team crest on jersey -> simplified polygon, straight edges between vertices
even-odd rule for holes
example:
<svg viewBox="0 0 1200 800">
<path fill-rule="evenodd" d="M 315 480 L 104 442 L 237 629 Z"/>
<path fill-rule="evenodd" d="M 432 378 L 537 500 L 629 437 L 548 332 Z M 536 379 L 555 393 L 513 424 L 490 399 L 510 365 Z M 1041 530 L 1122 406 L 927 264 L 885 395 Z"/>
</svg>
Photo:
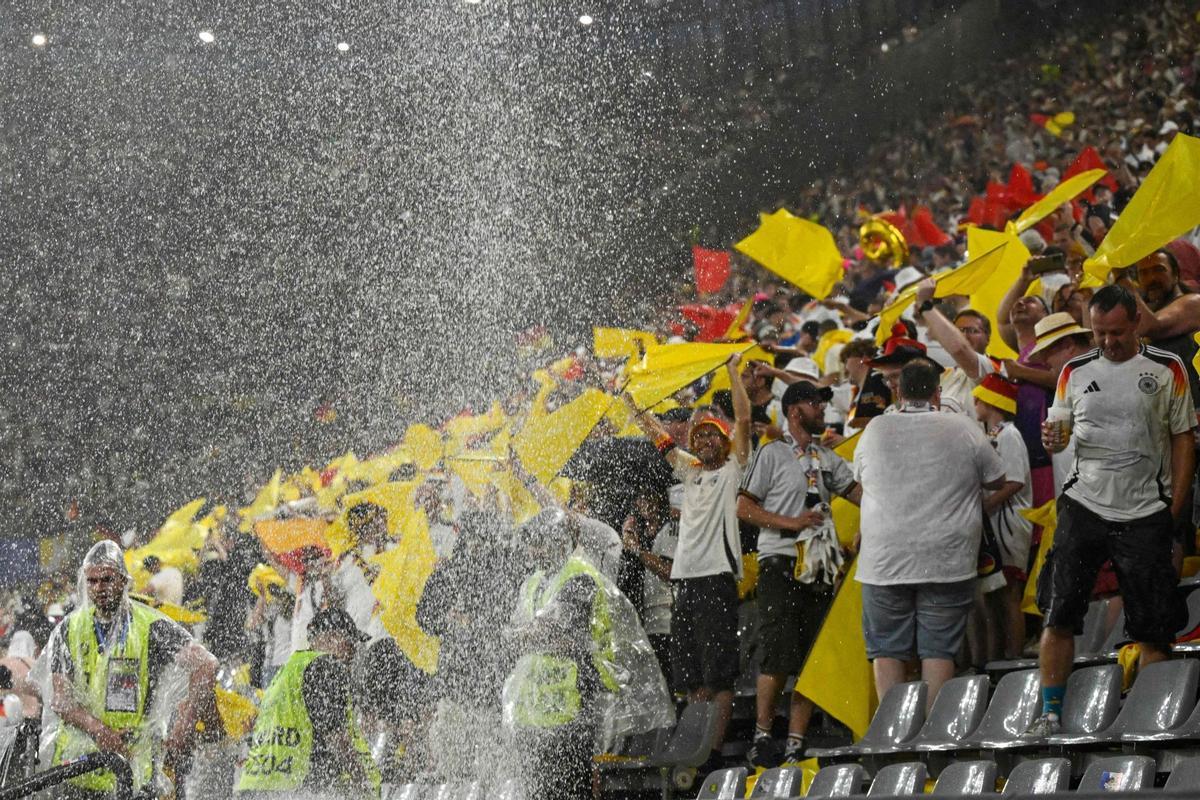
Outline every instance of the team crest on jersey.
<svg viewBox="0 0 1200 800">
<path fill-rule="evenodd" d="M 1148 395 L 1153 395 L 1159 390 L 1159 384 L 1157 379 L 1153 374 L 1147 373 L 1143 373 L 1139 375 L 1138 383 L 1137 383 L 1139 390 Z"/>
</svg>

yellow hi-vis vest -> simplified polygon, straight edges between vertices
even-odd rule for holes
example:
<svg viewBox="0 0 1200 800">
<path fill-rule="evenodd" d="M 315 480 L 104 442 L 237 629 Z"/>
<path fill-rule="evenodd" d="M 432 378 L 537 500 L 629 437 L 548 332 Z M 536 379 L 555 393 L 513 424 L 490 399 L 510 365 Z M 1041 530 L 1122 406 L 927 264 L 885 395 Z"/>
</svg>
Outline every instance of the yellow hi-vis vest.
<svg viewBox="0 0 1200 800">
<path fill-rule="evenodd" d="M 236 791 L 295 791 L 301 787 L 310 771 L 313 742 L 313 728 L 303 697 L 303 678 L 306 668 L 323 653 L 311 649 L 294 653 L 266 690 L 251 738 L 249 755 L 240 773 Z M 370 783 L 370 791 L 363 796 L 379 798 L 381 778 L 370 755 L 369 748 L 354 719 L 353 706 L 347 703 L 347 721 L 352 743 Z"/>
<path fill-rule="evenodd" d="M 72 680 L 77 697 L 91 714 L 107 726 L 118 731 L 132 731 L 131 758 L 135 790 L 149 781 L 153 775 L 152 742 L 139 740 L 149 686 L 148 650 L 151 624 L 158 620 L 168 620 L 163 614 L 139 602 L 129 601 L 130 617 L 122 640 L 108 643 L 101 654 L 96 632 L 94 605 L 72 613 L 67 621 L 67 645 L 73 667 Z M 64 722 L 60 727 L 54 749 L 53 766 L 99 750 L 92 738 L 81 730 Z M 124 670 L 126 682 L 136 677 L 136 697 L 133 710 L 108 710 L 110 686 L 109 673 L 115 662 L 117 671 Z M 116 788 L 115 776 L 109 770 L 99 770 L 71 780 L 73 784 L 83 789 L 112 793 Z"/>
<path fill-rule="evenodd" d="M 578 685 L 578 667 L 573 660 L 551 654 L 539 652 L 525 655 L 518 662 L 510 676 L 505 690 L 511 690 L 512 720 L 518 727 L 551 728 L 571 723 L 579 713 L 581 701 Z M 597 569 L 583 559 L 571 557 L 553 577 L 546 581 L 544 572 L 538 571 L 526 581 L 521 590 L 521 614 L 526 619 L 532 621 L 540 611 L 549 605 L 568 581 L 579 575 L 588 575 L 595 585 L 590 633 L 595 646 L 592 655 L 593 663 L 607 691 L 616 692 L 620 689 L 612 670 L 614 649 L 612 626 L 603 580 Z"/>
</svg>

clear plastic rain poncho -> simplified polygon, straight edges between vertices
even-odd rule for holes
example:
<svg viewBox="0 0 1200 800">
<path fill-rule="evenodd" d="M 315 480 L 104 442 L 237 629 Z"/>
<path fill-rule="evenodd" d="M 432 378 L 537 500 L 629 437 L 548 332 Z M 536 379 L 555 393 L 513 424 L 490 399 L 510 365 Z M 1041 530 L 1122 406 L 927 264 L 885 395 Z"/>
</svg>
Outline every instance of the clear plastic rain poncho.
<svg viewBox="0 0 1200 800">
<path fill-rule="evenodd" d="M 611 629 L 611 647 L 602 650 L 592 638 L 592 654 L 601 670 L 610 676 L 618 688 L 616 692 L 601 692 L 597 718 L 601 723 L 601 740 L 610 742 L 622 737 L 670 726 L 676 721 L 669 691 L 653 649 L 632 604 L 611 580 L 592 564 L 578 549 L 568 557 L 586 562 L 591 568 L 588 573 L 604 596 L 607 622 Z M 518 538 L 525 546 L 549 556 L 561 565 L 570 546 L 565 535 L 564 515 L 534 521 L 518 530 Z M 531 618 L 523 601 L 514 617 L 514 625 L 519 628 L 531 624 L 535 618 L 557 616 L 557 595 Z M 510 690 L 514 683 L 511 676 L 502 700 L 505 720 L 512 720 L 514 695 Z M 549 570 L 542 574 L 543 583 L 553 578 L 553 571 Z"/>
<path fill-rule="evenodd" d="M 44 700 L 41 738 L 39 744 L 39 765 L 43 769 L 53 766 L 57 740 L 65 724 L 55 711 L 55 692 L 53 676 L 55 665 L 72 661 L 68 640 L 68 626 L 73 616 L 96 608 L 88 590 L 86 571 L 92 567 L 109 567 L 125 579 L 119 601 L 106 626 L 97 629 L 107 642 L 122 641 L 131 622 L 129 594 L 132 582 L 121 547 L 114 542 L 106 540 L 94 544 L 85 556 L 77 577 L 78 607 L 55 628 L 34 672 Z M 145 784 L 148 773 L 156 795 L 162 796 L 169 793 L 169 782 L 161 772 L 162 744 L 167 737 L 172 717 L 187 697 L 189 674 L 179 664 L 170 664 L 154 680 L 154 694 L 138 728 L 128 742 L 136 794 Z M 104 712 L 102 697 L 98 703 L 81 681 L 79 667 L 75 665 L 71 685 L 75 701 L 100 720 Z M 60 760 L 74 758 L 96 749 L 88 736 L 79 732 L 67 740 L 81 744 L 63 752 Z"/>
</svg>

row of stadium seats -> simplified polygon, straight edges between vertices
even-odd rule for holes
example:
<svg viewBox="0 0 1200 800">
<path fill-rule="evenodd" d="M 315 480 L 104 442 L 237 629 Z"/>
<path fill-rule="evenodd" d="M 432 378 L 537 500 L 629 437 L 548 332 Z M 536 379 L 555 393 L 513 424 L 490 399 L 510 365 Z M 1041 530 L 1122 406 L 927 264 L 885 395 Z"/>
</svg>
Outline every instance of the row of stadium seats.
<svg viewBox="0 0 1200 800">
<path fill-rule="evenodd" d="M 989 700 L 987 676 L 964 676 L 947 681 L 926 717 L 926 686 L 920 681 L 897 685 L 885 696 L 863 738 L 852 746 L 809 750 L 807 756 L 830 761 L 905 754 L 960 753 L 967 751 L 1036 750 L 1159 743 L 1184 742 L 1200 739 L 1200 706 L 1197 702 L 1200 660 L 1175 659 L 1146 666 L 1136 679 L 1123 705 L 1121 701 L 1123 670 L 1116 663 L 1076 669 L 1068 680 L 1060 733 L 1042 738 L 1026 736 L 1026 730 L 1040 711 L 1040 682 L 1036 669 L 1005 674 Z"/>
<path fill-rule="evenodd" d="M 822 768 L 813 779 L 806 795 L 801 793 L 801 769 L 783 768 L 766 771 L 759 776 L 748 796 L 753 800 L 790 800 L 803 797 L 812 798 L 845 797 L 864 794 L 873 797 L 898 797 L 924 794 L 928 777 L 927 766 L 919 761 L 889 765 L 879 770 L 869 782 L 860 764 L 836 764 Z M 1156 765 L 1152 757 L 1140 755 L 1123 755 L 1098 759 L 1089 765 L 1079 781 L 1073 797 L 1085 794 L 1144 791 L 1155 787 Z M 1071 763 L 1067 758 L 1049 758 L 1018 762 L 1003 782 L 1002 795 L 1015 797 L 1057 795 L 1070 791 Z M 966 797 L 995 794 L 999 767 L 992 760 L 956 761 L 942 770 L 930 794 L 942 797 Z M 701 784 L 697 800 L 739 800 L 746 797 L 747 769 L 737 768 L 711 773 Z M 1200 796 L 1200 757 L 1184 760 L 1171 771 L 1162 792 Z"/>
</svg>

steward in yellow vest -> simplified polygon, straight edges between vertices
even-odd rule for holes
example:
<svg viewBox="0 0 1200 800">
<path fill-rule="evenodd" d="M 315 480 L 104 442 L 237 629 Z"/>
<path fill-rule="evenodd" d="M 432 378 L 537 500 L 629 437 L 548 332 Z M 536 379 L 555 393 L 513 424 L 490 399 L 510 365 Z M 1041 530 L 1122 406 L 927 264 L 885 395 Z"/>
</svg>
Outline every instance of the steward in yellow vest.
<svg viewBox="0 0 1200 800">
<path fill-rule="evenodd" d="M 190 743 L 199 710 L 212 708 L 216 660 L 180 626 L 156 610 L 128 598 L 130 580 L 121 548 L 110 540 L 95 544 L 85 556 L 79 579 L 80 607 L 67 616 L 53 631 L 47 645 L 51 676 L 50 708 L 54 713 L 52 766 L 98 750 L 116 753 L 129 759 L 133 772 L 135 793 L 152 781 L 160 758 L 175 759 Z M 108 796 L 115 788 L 115 778 L 110 771 L 98 771 L 73 779 L 62 794 L 72 797 Z M 173 665 L 181 668 L 188 686 L 161 686 L 164 671 Z M 155 698 L 164 691 L 184 698 L 154 705 Z M 169 788 L 155 781 L 155 793 L 163 793 Z"/>
<path fill-rule="evenodd" d="M 597 728 L 602 720 L 601 697 L 604 692 L 616 692 L 619 688 L 611 669 L 613 641 L 611 621 L 601 575 L 596 568 L 579 555 L 570 555 L 573 543 L 564 524 L 534 524 L 519 531 L 527 558 L 539 569 L 523 583 L 516 613 L 514 637 L 519 657 L 504 686 L 502 700 L 505 723 L 513 730 L 518 749 L 526 761 L 524 771 L 532 800 L 583 800 L 592 796 L 592 762 Z"/>
<path fill-rule="evenodd" d="M 251 738 L 249 755 L 240 772 L 236 788 L 239 797 L 288 797 L 301 790 L 306 797 L 325 796 L 354 800 L 372 800 L 380 796 L 381 778 L 357 723 L 351 697 L 351 665 L 357 644 L 365 639 L 348 614 L 339 608 L 319 611 L 307 627 L 311 649 L 295 652 L 267 688 Z"/>
</svg>

